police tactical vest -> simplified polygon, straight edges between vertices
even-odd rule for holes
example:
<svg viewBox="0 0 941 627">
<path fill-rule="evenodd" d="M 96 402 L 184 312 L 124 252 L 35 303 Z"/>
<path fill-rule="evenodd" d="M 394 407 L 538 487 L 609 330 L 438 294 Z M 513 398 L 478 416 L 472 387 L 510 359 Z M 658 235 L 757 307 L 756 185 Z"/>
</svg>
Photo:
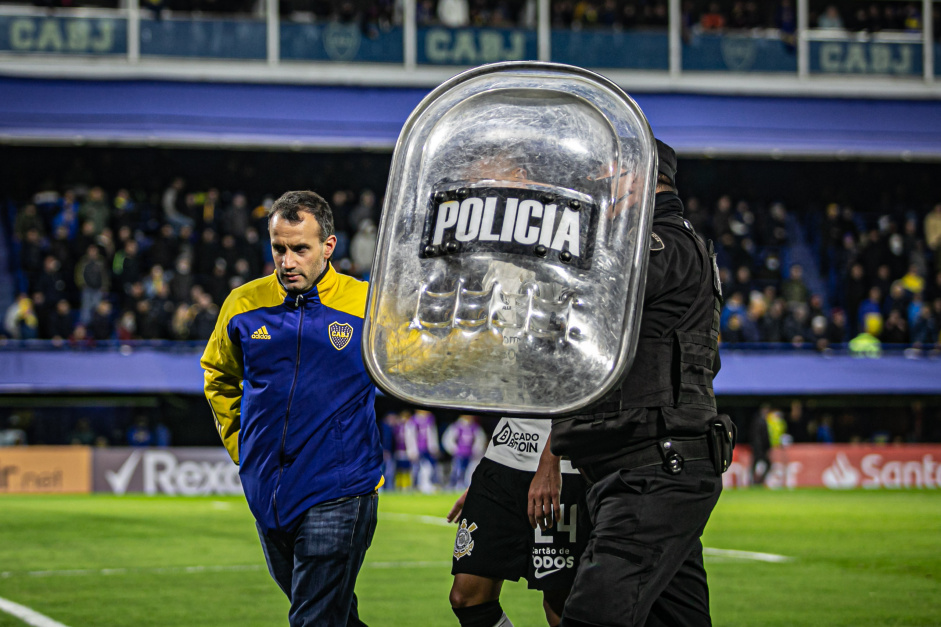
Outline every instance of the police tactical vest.
<svg viewBox="0 0 941 627">
<path fill-rule="evenodd" d="M 720 366 L 718 351 L 719 324 L 722 299 L 715 264 L 715 256 L 711 240 L 704 244 L 683 219 L 670 216 L 655 220 L 654 225 L 678 230 L 694 242 L 702 260 L 702 268 L 697 297 L 673 328 L 661 338 L 645 337 L 643 317 L 634 362 L 620 389 L 619 398 L 610 399 L 602 411 L 611 411 L 615 409 L 610 403 L 617 402 L 620 408 L 684 407 L 707 410 L 716 413 L 713 379 Z"/>
<path fill-rule="evenodd" d="M 676 229 L 693 242 L 701 260 L 701 269 L 696 297 L 674 325 L 659 337 L 654 337 L 642 318 L 637 349 L 632 367 L 619 386 L 590 408 L 589 412 L 553 420 L 552 439 L 553 452 L 585 461 L 607 449 L 629 446 L 632 439 L 651 437 L 646 429 L 638 431 L 638 427 L 660 416 L 669 432 L 704 432 L 717 414 L 712 382 L 720 366 L 718 350 L 719 322 L 722 300 L 712 243 L 704 243 L 681 216 L 664 216 L 653 221 L 657 229 Z"/>
</svg>

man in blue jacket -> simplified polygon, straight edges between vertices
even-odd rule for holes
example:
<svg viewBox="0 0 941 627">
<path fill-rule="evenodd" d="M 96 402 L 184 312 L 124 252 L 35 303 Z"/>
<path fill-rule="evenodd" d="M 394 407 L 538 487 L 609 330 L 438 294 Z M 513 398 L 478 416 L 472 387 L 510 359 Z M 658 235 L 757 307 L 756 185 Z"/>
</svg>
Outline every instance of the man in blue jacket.
<svg viewBox="0 0 941 627">
<path fill-rule="evenodd" d="M 236 288 L 228 295 L 201 360 L 205 373 L 205 391 L 224 445 L 237 465 L 250 510 L 254 515 L 270 573 L 291 601 L 289 616 L 291 626 L 360 626 L 354 592 L 355 581 L 373 536 L 377 517 L 378 489 L 383 482 L 382 455 L 374 409 L 375 388 L 365 370 L 359 350 L 368 284 L 336 272 L 329 261 L 336 243 L 331 209 L 325 200 L 311 191 L 292 191 L 279 198 L 269 210 L 269 230 L 276 273 Z"/>
</svg>

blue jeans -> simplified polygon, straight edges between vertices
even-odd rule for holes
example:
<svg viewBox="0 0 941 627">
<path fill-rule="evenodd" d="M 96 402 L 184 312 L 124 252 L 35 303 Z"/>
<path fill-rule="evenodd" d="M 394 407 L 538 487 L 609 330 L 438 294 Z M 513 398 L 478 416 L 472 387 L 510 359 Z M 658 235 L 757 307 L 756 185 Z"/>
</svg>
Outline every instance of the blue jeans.
<svg viewBox="0 0 941 627">
<path fill-rule="evenodd" d="M 354 589 L 357 576 L 374 535 L 377 518 L 378 495 L 374 493 L 365 496 L 343 498 L 316 505 L 308 510 L 294 533 L 274 530 L 264 533 L 258 530 L 270 574 L 290 600 L 289 623 L 291 627 L 340 627 L 365 625 L 359 619 Z"/>
</svg>

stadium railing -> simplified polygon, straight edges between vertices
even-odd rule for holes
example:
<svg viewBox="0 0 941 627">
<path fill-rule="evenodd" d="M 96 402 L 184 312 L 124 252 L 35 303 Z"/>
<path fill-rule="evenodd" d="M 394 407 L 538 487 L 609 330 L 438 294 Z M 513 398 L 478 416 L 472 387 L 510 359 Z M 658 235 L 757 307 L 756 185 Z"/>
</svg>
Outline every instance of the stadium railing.
<svg viewBox="0 0 941 627">
<path fill-rule="evenodd" d="M 402 21 L 375 21 L 368 18 L 323 20 L 310 16 L 280 16 L 276 2 L 268 2 L 263 14 L 194 14 L 166 11 L 158 18 L 132 1 L 126 9 L 39 9 L 25 5 L 0 5 L 0 61 L 55 57 L 102 58 L 105 69 L 110 61 L 124 69 L 138 67 L 142 61 L 175 62 L 181 74 L 191 73 L 193 59 L 250 62 L 239 65 L 241 74 L 261 76 L 275 68 L 292 69 L 301 64 L 353 64 L 343 70 L 354 78 L 360 68 L 377 64 L 412 72 L 421 67 L 468 66 L 507 60 L 543 60 L 618 70 L 645 70 L 682 83 L 685 74 L 693 81 L 704 72 L 798 77 L 839 75 L 905 78 L 929 86 L 941 72 L 941 45 L 928 18 L 920 32 L 857 33 L 809 28 L 807 0 L 798 0 L 798 23 L 794 34 L 770 28 L 708 32 L 681 27 L 679 0 L 670 3 L 669 27 L 620 28 L 595 26 L 577 29 L 553 26 L 549 0 L 539 0 L 534 22 L 486 27 L 449 27 L 416 18 L 416 0 L 405 1 Z M 385 80 L 380 69 L 373 67 L 373 82 Z M 931 1 L 922 2 L 930 15 Z"/>
</svg>

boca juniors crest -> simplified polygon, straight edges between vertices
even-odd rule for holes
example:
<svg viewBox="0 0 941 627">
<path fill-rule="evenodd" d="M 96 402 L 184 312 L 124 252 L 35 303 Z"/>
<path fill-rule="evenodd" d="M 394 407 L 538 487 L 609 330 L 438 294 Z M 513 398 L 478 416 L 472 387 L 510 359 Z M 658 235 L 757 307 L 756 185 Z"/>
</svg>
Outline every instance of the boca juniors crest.
<svg viewBox="0 0 941 627">
<path fill-rule="evenodd" d="M 353 327 L 347 323 L 332 322 L 328 326 L 328 333 L 331 344 L 338 350 L 341 350 L 349 344 L 353 334 Z"/>
</svg>

